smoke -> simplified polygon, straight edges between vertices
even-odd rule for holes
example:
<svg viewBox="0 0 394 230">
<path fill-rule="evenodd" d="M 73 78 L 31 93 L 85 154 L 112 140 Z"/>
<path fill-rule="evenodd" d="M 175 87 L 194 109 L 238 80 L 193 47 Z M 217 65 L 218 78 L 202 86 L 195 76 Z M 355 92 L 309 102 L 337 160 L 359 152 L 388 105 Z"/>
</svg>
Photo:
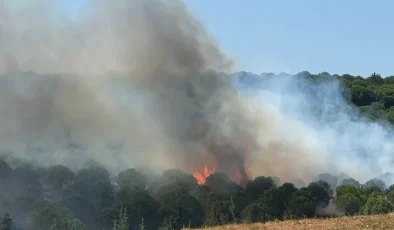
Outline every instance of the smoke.
<svg viewBox="0 0 394 230">
<path fill-rule="evenodd" d="M 212 155 L 214 139 L 225 137 L 224 124 L 216 126 L 212 124 L 220 119 L 223 105 L 236 103 L 237 93 L 225 75 L 216 73 L 231 70 L 233 63 L 221 51 L 199 22 L 192 17 L 181 1 L 124 1 L 89 1 L 87 7 L 78 20 L 71 20 L 57 11 L 59 2 L 37 1 L 32 4 L 25 1 L 14 4 L 10 1 L 3 1 L 1 5 L 1 45 L 0 49 L 2 81 L 2 110 L 0 114 L 2 147 L 5 152 L 43 165 L 62 164 L 77 169 L 90 160 L 98 161 L 114 171 L 122 168 L 148 164 L 158 169 L 173 167 L 187 168 L 187 163 L 199 158 L 204 151 Z"/>
<path fill-rule="evenodd" d="M 261 154 L 256 154 L 256 158 L 260 158 L 265 162 L 266 167 L 259 166 L 260 162 L 255 165 L 256 171 L 260 170 L 261 174 L 278 176 L 286 181 L 293 181 L 295 175 L 303 179 L 308 175 L 315 176 L 319 173 L 327 172 L 340 177 L 347 175 L 363 182 L 374 177 L 381 177 L 380 175 L 391 175 L 386 173 L 391 171 L 393 163 L 392 158 L 392 151 L 394 147 L 390 137 L 393 133 L 392 127 L 386 123 L 369 121 L 361 116 L 356 109 L 350 106 L 343 93 L 339 80 L 332 77 L 330 81 L 315 84 L 301 74 L 296 76 L 290 75 L 283 75 L 275 76 L 250 74 L 246 77 L 238 76 L 241 80 L 237 83 L 243 92 L 257 99 L 264 111 L 272 114 L 273 119 L 268 119 L 269 125 L 260 126 L 264 134 L 271 133 L 261 141 L 266 142 L 260 146 L 273 146 L 272 151 L 265 151 Z M 385 178 L 386 185 L 392 185 L 391 178 Z M 248 83 L 248 79 L 258 79 L 254 84 Z M 270 131 L 267 127 L 273 127 Z"/>
<path fill-rule="evenodd" d="M 323 204 L 318 204 L 316 207 L 316 215 L 326 217 L 341 216 L 345 216 L 345 213 L 342 211 L 337 207 L 336 206 L 332 198 L 327 205 Z"/>
<path fill-rule="evenodd" d="M 385 131 L 380 125 L 352 119 L 351 113 L 341 96 L 338 86 L 334 84 L 322 86 L 319 97 L 308 92 L 308 88 L 289 77 L 264 80 L 264 89 L 245 93 L 234 87 L 233 79 L 225 73 L 231 72 L 234 64 L 220 49 L 215 41 L 192 15 L 182 1 L 147 0 L 89 1 L 76 20 L 72 20 L 59 10 L 60 1 L 20 1 L 2 0 L 0 4 L 0 98 L 0 144 L 3 153 L 22 158 L 35 164 L 47 166 L 57 164 L 62 164 L 76 170 L 93 160 L 100 163 L 114 173 L 129 167 L 140 167 L 146 165 L 159 171 L 170 168 L 194 169 L 212 161 L 216 162 L 218 171 L 226 172 L 234 180 L 236 169 L 245 177 L 247 168 L 253 175 L 270 175 L 280 177 L 282 181 L 311 180 L 319 172 L 345 172 L 356 178 L 370 178 L 370 174 L 389 169 L 391 164 L 387 160 L 392 147 Z M 359 156 L 360 151 L 367 152 L 368 158 Z M 377 152 L 383 153 L 374 157 Z"/>
</svg>

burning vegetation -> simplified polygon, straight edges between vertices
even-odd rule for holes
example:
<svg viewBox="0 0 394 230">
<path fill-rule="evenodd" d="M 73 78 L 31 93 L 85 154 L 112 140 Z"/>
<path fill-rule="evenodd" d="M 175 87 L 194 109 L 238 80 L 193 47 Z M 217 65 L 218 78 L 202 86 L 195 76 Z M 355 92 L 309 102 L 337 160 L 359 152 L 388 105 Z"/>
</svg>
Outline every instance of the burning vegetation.
<svg viewBox="0 0 394 230">
<path fill-rule="evenodd" d="M 216 159 L 208 161 L 205 155 L 202 165 L 198 168 L 194 169 L 192 172 L 193 177 L 196 179 L 197 183 L 201 185 L 205 184 L 207 178 L 213 174 L 213 173 L 218 172 L 226 174 L 229 178 L 235 182 L 240 185 L 245 185 L 247 181 L 251 180 L 252 178 L 251 174 L 247 170 L 244 164 L 244 158 L 247 154 L 248 148 L 245 146 L 243 154 L 239 154 L 229 147 L 225 148 L 222 145 L 220 151 L 228 151 L 222 156 L 216 153 L 210 154 Z"/>
<path fill-rule="evenodd" d="M 215 168 L 208 168 L 208 166 L 205 166 L 203 170 L 194 172 L 193 175 L 196 180 L 198 184 L 202 185 L 205 184 L 207 178 L 215 172 Z"/>
</svg>

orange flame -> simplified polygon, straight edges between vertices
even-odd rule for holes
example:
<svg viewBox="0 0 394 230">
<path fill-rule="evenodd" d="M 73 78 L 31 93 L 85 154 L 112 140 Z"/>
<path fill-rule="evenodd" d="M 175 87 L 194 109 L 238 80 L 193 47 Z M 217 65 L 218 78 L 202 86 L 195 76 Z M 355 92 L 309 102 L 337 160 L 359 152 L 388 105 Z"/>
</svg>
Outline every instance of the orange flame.
<svg viewBox="0 0 394 230">
<path fill-rule="evenodd" d="M 203 172 L 197 172 L 193 173 L 194 178 L 196 179 L 198 184 L 202 185 L 205 184 L 207 178 L 215 172 L 215 168 L 210 169 L 209 170 L 207 166 L 205 166 Z"/>
<path fill-rule="evenodd" d="M 203 185 L 205 184 L 208 177 L 214 173 L 215 173 L 216 169 L 216 162 L 214 161 L 205 161 L 206 163 L 203 169 L 200 168 L 199 170 L 192 170 L 194 171 L 193 176 L 196 180 L 198 184 Z M 241 173 L 240 169 L 235 169 L 235 171 L 231 172 L 229 176 L 237 183 L 239 184 L 243 184 L 249 180 L 253 179 L 252 178 L 251 173 L 246 169 L 242 169 L 245 170 Z M 244 153 L 246 156 L 249 152 L 250 147 L 247 143 L 244 148 Z"/>
</svg>

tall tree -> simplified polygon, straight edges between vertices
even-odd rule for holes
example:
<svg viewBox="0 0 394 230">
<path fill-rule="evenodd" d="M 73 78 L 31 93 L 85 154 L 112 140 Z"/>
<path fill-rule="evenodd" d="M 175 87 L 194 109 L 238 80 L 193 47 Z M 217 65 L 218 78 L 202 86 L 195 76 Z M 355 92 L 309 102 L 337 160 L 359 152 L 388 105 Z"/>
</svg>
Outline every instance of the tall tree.
<svg viewBox="0 0 394 230">
<path fill-rule="evenodd" d="M 11 230 L 12 223 L 13 223 L 12 219 L 8 213 L 5 213 L 3 218 L 1 219 L 0 224 L 0 230 Z"/>
</svg>

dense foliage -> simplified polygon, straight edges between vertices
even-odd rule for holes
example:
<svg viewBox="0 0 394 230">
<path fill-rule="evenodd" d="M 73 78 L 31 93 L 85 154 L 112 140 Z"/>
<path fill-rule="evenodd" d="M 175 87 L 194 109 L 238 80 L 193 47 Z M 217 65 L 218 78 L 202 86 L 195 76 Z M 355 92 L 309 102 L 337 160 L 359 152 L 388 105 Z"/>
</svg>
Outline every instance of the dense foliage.
<svg viewBox="0 0 394 230">
<path fill-rule="evenodd" d="M 190 227 L 209 226 L 243 222 L 263 222 L 273 220 L 295 219 L 324 216 L 370 214 L 388 213 L 394 210 L 394 185 L 387 188 L 383 181 L 373 179 L 362 184 L 352 178 L 342 178 L 328 174 L 320 174 L 315 181 L 303 187 L 297 187 L 290 183 L 280 184 L 276 178 L 260 176 L 255 178 L 242 187 L 233 182 L 224 174 L 216 173 L 208 177 L 205 185 L 198 185 L 193 176 L 180 170 L 169 170 L 158 176 L 134 169 L 123 170 L 115 178 L 104 168 L 94 165 L 75 172 L 64 166 L 59 165 L 48 168 L 39 168 L 26 164 L 17 164 L 4 160 L 0 160 L 0 210 L 4 215 L 0 221 L 0 230 L 18 229 L 47 230 L 113 229 L 117 230 L 134 229 L 179 229 L 185 226 Z M 324 73 L 313 75 L 307 72 L 297 74 L 314 82 L 319 83 L 336 79 L 340 80 L 344 97 L 369 119 L 394 122 L 394 76 L 383 78 L 376 73 L 367 78 L 347 75 L 340 76 Z"/>
<path fill-rule="evenodd" d="M 373 120 L 394 122 L 394 76 L 390 76 L 383 78 L 378 74 L 374 73 L 370 76 L 366 78 L 359 76 L 353 76 L 348 74 L 340 75 L 331 75 L 325 72 L 315 75 L 305 72 L 303 72 L 298 74 L 306 77 L 317 83 L 328 81 L 332 79 L 338 79 L 343 89 L 343 93 L 345 97 L 351 104 L 355 105 L 358 110 L 369 119 Z"/>
<path fill-rule="evenodd" d="M 224 174 L 216 173 L 208 177 L 205 185 L 199 185 L 191 175 L 179 170 L 169 170 L 158 176 L 142 173 L 134 169 L 128 169 L 119 173 L 114 179 L 103 167 L 92 166 L 74 173 L 66 167 L 59 165 L 46 169 L 33 167 L 28 165 L 12 167 L 2 159 L 0 163 L 0 179 L 2 185 L 0 189 L 0 210 L 5 213 L 0 222 L 0 230 L 12 229 L 47 230 L 59 229 L 63 230 L 100 229 L 179 229 L 185 226 L 190 227 L 208 226 L 242 222 L 263 222 L 273 220 L 295 219 L 324 216 L 389 213 L 394 210 L 394 186 L 387 188 L 382 181 L 375 179 L 362 185 L 353 179 L 349 178 L 341 181 L 338 177 L 328 174 L 318 175 L 317 180 L 305 187 L 297 188 L 291 183 L 280 184 L 271 177 L 257 177 L 242 187 L 233 182 Z M 337 188 L 330 185 L 333 180 L 338 183 Z"/>
<path fill-rule="evenodd" d="M 305 79 L 314 84 L 324 84 L 330 82 L 338 82 L 342 91 L 344 98 L 353 106 L 358 110 L 359 110 L 361 115 L 365 115 L 366 118 L 376 121 L 385 121 L 394 122 L 394 95 L 394 76 L 383 77 L 375 72 L 368 77 L 354 76 L 348 74 L 340 75 L 331 75 L 327 72 L 323 72 L 318 74 L 312 74 L 306 71 L 297 74 L 290 77 L 298 79 Z M 268 78 L 284 76 L 291 76 L 284 73 L 277 75 L 270 73 L 264 73 L 260 75 L 244 72 L 239 72 L 238 75 L 248 86 L 259 85 L 256 87 L 264 87 L 264 78 Z M 315 91 L 312 95 L 317 96 Z M 307 89 L 312 91 L 315 89 Z"/>
</svg>

